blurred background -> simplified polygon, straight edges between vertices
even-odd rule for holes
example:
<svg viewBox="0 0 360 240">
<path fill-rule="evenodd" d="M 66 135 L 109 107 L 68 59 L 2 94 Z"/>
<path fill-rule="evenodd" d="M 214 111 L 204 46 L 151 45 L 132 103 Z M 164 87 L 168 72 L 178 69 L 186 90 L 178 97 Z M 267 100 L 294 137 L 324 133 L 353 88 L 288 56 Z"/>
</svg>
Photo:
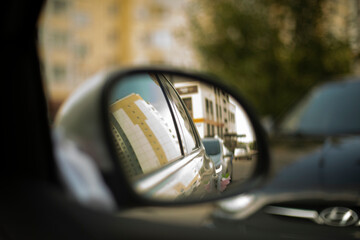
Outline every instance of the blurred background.
<svg viewBox="0 0 360 240">
<path fill-rule="evenodd" d="M 99 71 L 109 68 L 142 65 L 163 65 L 207 72 L 223 78 L 233 87 L 239 90 L 254 107 L 260 116 L 276 118 L 298 100 L 315 84 L 328 81 L 341 76 L 360 74 L 360 0 L 306 0 L 300 1 L 272 0 L 249 0 L 245 1 L 227 0 L 216 1 L 200 0 L 101 0 L 48 0 L 38 24 L 39 28 L 39 50 L 41 58 L 42 72 L 46 80 L 45 86 L 48 93 L 50 116 L 52 121 L 62 102 L 85 80 Z"/>
</svg>

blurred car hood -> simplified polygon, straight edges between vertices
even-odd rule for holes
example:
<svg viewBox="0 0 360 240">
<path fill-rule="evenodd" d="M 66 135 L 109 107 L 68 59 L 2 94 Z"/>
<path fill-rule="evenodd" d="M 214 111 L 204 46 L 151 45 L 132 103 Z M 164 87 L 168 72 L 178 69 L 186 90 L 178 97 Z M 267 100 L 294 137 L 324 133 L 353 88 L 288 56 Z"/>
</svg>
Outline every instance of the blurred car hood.
<svg viewBox="0 0 360 240">
<path fill-rule="evenodd" d="M 274 162 L 280 161 L 291 161 L 292 163 L 280 170 L 266 186 L 262 190 L 263 193 L 271 194 L 286 193 L 299 193 L 303 192 L 331 194 L 335 196 L 339 196 L 343 194 L 354 197 L 358 199 L 360 195 L 360 136 L 349 136 L 345 137 L 331 137 L 320 139 L 296 139 L 296 141 L 283 141 L 284 139 L 276 142 L 273 146 L 273 158 Z"/>
</svg>

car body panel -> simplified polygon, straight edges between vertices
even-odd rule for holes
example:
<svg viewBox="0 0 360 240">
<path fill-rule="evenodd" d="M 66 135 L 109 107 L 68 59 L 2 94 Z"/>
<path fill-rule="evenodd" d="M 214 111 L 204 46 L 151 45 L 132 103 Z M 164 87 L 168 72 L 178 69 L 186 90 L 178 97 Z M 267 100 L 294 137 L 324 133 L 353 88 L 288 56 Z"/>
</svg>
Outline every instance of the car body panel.
<svg viewBox="0 0 360 240">
<path fill-rule="evenodd" d="M 195 195 L 200 198 L 205 197 L 207 193 L 214 191 L 214 169 L 210 159 L 205 156 L 203 149 L 199 149 L 183 159 L 181 159 L 167 166 L 136 181 L 135 186 L 138 192 L 149 198 L 155 198 L 159 199 L 163 198 L 167 199 L 172 199 L 186 197 L 190 195 Z"/>
<path fill-rule="evenodd" d="M 266 186 L 262 191 L 269 192 L 285 192 L 308 191 L 331 191 L 336 192 L 349 191 L 359 196 L 360 190 L 360 136 L 349 136 L 347 137 L 325 138 L 322 144 L 318 143 L 313 145 L 308 151 L 302 151 L 303 155 L 287 166 L 282 169 Z M 297 143 L 301 146 L 301 140 Z"/>
<path fill-rule="evenodd" d="M 232 153 L 225 147 L 223 142 L 221 139 L 217 138 L 203 138 L 202 141 L 206 150 L 207 155 L 209 156 L 214 163 L 215 166 L 217 171 L 221 172 L 220 176 L 218 177 L 222 178 L 222 174 L 223 175 L 229 174 L 231 178 L 232 176 L 232 167 L 233 153 Z"/>
<path fill-rule="evenodd" d="M 335 121 L 339 117 L 344 117 L 337 114 L 332 115 L 333 119 L 321 119 L 329 124 L 320 131 L 310 132 L 304 126 L 311 126 L 311 114 L 307 114 L 306 119 L 307 125 L 301 125 L 301 116 L 293 110 L 290 114 L 294 113 L 289 119 L 287 115 L 287 127 L 284 132 L 280 126 L 270 137 L 270 151 L 273 163 L 271 179 L 261 188 L 241 196 L 219 202 L 219 209 L 214 213 L 214 221 L 217 225 L 225 227 L 224 221 L 228 220 L 233 224 L 246 229 L 263 229 L 262 224 L 269 224 L 270 228 L 265 227 L 263 231 L 268 231 L 272 234 L 271 228 L 278 232 L 284 225 L 280 222 L 289 221 L 288 226 L 295 229 L 305 227 L 317 232 L 316 239 L 330 235 L 318 231 L 326 223 L 319 217 L 313 219 L 295 216 L 294 212 L 311 212 L 319 215 L 328 208 L 335 211 L 340 207 L 348 209 L 360 216 L 360 136 L 358 130 L 360 122 L 356 123 L 351 118 L 353 131 L 349 133 L 347 125 L 343 128 Z M 332 112 L 341 112 L 341 109 L 330 109 L 343 106 L 338 102 L 343 99 L 330 98 L 325 94 L 315 92 L 324 90 L 328 92 L 338 94 L 345 90 L 349 90 L 353 93 L 355 86 L 358 90 L 360 79 L 353 79 L 324 84 L 324 87 L 317 87 L 311 94 L 314 101 L 321 100 L 321 96 L 325 96 L 327 100 L 324 104 L 328 104 L 325 110 L 318 102 L 317 119 L 321 118 L 321 111 Z M 346 100 L 347 113 L 352 109 L 356 117 L 359 112 L 358 103 Z M 349 228 L 353 234 L 360 225 L 360 222 L 355 222 Z M 274 206 L 281 209 L 281 213 L 275 214 L 267 209 Z M 307 112 L 303 107 L 304 103 L 300 102 L 298 112 Z M 295 235 L 305 237 L 300 231 L 292 230 Z M 236 206 L 237 203 L 243 202 L 250 199 L 246 204 Z M 301 128 L 297 131 L 295 123 L 300 123 Z M 306 105 L 312 103 L 305 97 Z M 284 211 L 293 212 L 286 215 Z M 313 106 L 311 111 L 317 110 Z M 346 122 L 345 117 L 340 120 Z M 346 92 L 341 94 L 346 97 Z"/>
</svg>

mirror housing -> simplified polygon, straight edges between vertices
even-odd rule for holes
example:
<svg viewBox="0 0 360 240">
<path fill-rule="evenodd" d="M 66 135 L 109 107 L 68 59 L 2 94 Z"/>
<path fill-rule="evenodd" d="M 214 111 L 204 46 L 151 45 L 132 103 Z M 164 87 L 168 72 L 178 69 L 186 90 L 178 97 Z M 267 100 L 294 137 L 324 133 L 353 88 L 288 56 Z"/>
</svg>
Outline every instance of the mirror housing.
<svg viewBox="0 0 360 240">
<path fill-rule="evenodd" d="M 77 91 L 62 107 L 56 119 L 54 130 L 62 133 L 63 138 L 70 141 L 75 142 L 79 149 L 89 156 L 97 167 L 106 185 L 119 206 L 146 206 L 150 205 L 155 206 L 176 205 L 205 202 L 239 194 L 259 186 L 267 176 L 269 165 L 269 156 L 266 142 L 262 128 L 256 116 L 249 106 L 238 93 L 235 92 L 221 81 L 211 77 L 199 74 L 164 68 L 137 68 L 139 69 L 118 70 L 100 73 L 87 82 L 85 86 Z M 118 154 L 114 145 L 114 136 L 109 121 L 109 95 L 115 85 L 124 79 L 139 74 L 150 74 L 154 74 L 161 73 L 186 78 L 190 78 L 211 85 L 228 93 L 240 104 L 252 125 L 258 148 L 257 161 L 251 178 L 233 191 L 200 199 L 195 198 L 183 199 L 176 201 L 172 199 L 164 199 L 150 198 L 142 195 L 134 189 L 133 182 L 129 178 L 124 171 L 124 166 L 120 163 Z"/>
</svg>

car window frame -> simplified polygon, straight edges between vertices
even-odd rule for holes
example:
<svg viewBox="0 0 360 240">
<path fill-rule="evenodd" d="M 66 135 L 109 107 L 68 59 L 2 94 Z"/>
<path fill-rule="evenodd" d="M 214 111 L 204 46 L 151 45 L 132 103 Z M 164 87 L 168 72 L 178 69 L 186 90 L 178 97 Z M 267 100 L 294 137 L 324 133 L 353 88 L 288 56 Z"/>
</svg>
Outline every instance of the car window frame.
<svg viewBox="0 0 360 240">
<path fill-rule="evenodd" d="M 144 72 L 143 74 L 148 74 L 151 79 L 157 83 L 161 92 L 162 93 L 168 108 L 171 116 L 171 121 L 173 122 L 176 134 L 178 140 L 178 144 L 180 151 L 180 155 L 177 157 L 173 159 L 164 165 L 145 173 L 139 174 L 141 175 L 127 176 L 134 181 L 141 181 L 141 179 L 146 178 L 151 175 L 162 171 L 160 170 L 164 168 L 171 167 L 172 163 L 176 162 L 182 159 L 184 159 L 185 155 L 184 149 L 183 149 L 181 137 L 180 138 L 181 131 L 179 128 L 178 123 L 176 120 L 176 114 L 172 108 L 172 106 L 162 82 L 158 79 L 157 74 L 149 73 Z"/>
<path fill-rule="evenodd" d="M 175 94 L 177 99 L 176 99 L 181 105 L 185 111 L 186 116 L 188 117 L 191 129 L 192 132 L 195 138 L 195 147 L 191 151 L 186 153 L 185 156 L 190 155 L 200 149 L 202 145 L 200 137 L 198 132 L 195 126 L 191 116 L 185 104 L 175 88 L 169 79 L 163 74 L 161 74 L 161 78 L 157 79 L 161 82 L 161 85 L 166 84 L 173 90 Z M 174 112 L 176 116 L 176 122 L 179 126 L 181 129 L 182 137 L 183 135 L 184 137 L 183 130 L 180 123 L 178 118 L 181 117 L 176 113 L 174 109 L 176 108 L 173 97 L 171 95 L 166 87 L 164 87 L 164 89 L 169 99 L 172 106 Z M 183 137 L 183 138 L 185 142 L 185 138 Z"/>
<path fill-rule="evenodd" d="M 178 143 L 180 148 L 181 156 L 176 159 L 175 159 L 171 162 L 174 162 L 185 157 L 185 153 L 182 142 L 180 130 L 176 117 L 176 114 L 172 106 L 169 95 L 168 94 L 165 87 L 164 88 L 163 82 L 159 79 L 158 74 L 152 74 L 155 76 L 156 80 L 159 84 L 159 85 L 167 103 L 173 122 L 179 143 Z M 151 73 L 148 74 L 151 75 Z"/>
</svg>

